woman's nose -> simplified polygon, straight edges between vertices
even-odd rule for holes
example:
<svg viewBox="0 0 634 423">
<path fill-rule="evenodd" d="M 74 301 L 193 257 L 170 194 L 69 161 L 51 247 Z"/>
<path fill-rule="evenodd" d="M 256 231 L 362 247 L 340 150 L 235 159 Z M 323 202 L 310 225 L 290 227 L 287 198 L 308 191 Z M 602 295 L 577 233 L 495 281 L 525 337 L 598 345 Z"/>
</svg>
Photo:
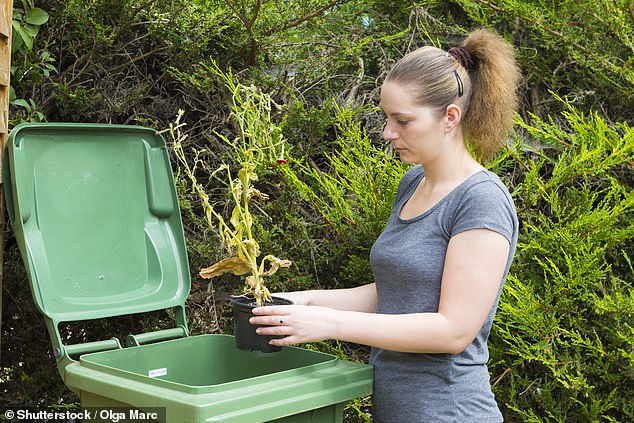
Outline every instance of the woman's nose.
<svg viewBox="0 0 634 423">
<path fill-rule="evenodd" d="M 387 141 L 391 141 L 396 138 L 396 136 L 395 131 L 393 131 L 389 122 L 387 122 L 384 127 L 384 129 L 382 135 L 383 139 Z"/>
</svg>

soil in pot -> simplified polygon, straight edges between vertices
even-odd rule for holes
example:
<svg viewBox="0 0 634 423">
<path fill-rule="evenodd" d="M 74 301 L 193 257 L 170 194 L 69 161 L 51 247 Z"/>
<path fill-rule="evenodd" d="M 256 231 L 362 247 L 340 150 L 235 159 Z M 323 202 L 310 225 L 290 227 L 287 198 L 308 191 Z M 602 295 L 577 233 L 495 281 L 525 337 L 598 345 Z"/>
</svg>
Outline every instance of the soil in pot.
<svg viewBox="0 0 634 423">
<path fill-rule="evenodd" d="M 248 351 L 259 351 L 267 353 L 281 351 L 281 347 L 270 345 L 269 340 L 276 338 L 281 338 L 284 336 L 272 336 L 258 335 L 255 330 L 260 326 L 251 325 L 248 320 L 253 316 L 252 311 L 256 306 L 254 299 L 251 297 L 235 297 L 230 299 L 233 307 L 234 325 L 234 333 L 236 342 L 236 346 L 240 349 Z M 265 303 L 265 306 L 270 305 L 292 305 L 293 301 L 278 297 L 272 297 L 272 302 Z"/>
</svg>

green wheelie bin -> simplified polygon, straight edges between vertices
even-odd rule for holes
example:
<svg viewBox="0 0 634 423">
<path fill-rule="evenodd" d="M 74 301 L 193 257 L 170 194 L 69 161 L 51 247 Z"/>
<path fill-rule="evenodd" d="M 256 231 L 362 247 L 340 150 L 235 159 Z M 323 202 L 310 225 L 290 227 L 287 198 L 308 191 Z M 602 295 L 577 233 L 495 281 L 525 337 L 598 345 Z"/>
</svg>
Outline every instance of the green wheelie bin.
<svg viewBox="0 0 634 423">
<path fill-rule="evenodd" d="M 179 206 L 165 140 L 155 130 L 136 126 L 95 124 L 39 123 L 18 125 L 11 131 L 3 156 L 3 180 L 8 213 L 27 272 L 34 302 L 45 319 L 60 375 L 67 387 L 79 396 L 82 407 L 143 410 L 162 409 L 156 420 L 172 423 L 183 422 L 342 422 L 344 405 L 351 399 L 372 393 L 372 370 L 369 365 L 340 359 L 324 353 L 291 347 L 270 354 L 237 350 L 232 336 L 217 334 L 189 336 L 184 305 L 190 289 L 190 274 Z M 171 308 L 175 317 L 174 328 L 129 335 L 125 341 L 117 338 L 67 345 L 59 323 L 102 319 L 114 316 L 144 313 Z"/>
</svg>

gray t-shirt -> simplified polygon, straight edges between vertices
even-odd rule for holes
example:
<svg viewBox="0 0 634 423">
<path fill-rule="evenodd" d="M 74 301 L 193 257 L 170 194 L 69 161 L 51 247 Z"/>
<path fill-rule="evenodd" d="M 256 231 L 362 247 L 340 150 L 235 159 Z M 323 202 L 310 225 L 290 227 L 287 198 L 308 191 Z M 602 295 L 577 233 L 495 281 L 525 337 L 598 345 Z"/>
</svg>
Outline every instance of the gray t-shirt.
<svg viewBox="0 0 634 423">
<path fill-rule="evenodd" d="M 485 228 L 500 233 L 510 241 L 510 250 L 505 271 L 500 284 L 500 292 L 506 279 L 517 244 L 518 222 L 514 205 L 508 190 L 495 174 L 484 170 L 473 175 L 457 187 L 430 209 L 417 217 L 405 220 L 399 217 L 400 211 L 424 176 L 422 166 L 415 166 L 402 177 L 387 225 L 372 247 L 370 258 L 378 295 L 377 313 L 394 314 L 437 312 L 438 308 L 445 255 L 450 237 L 464 231 Z M 499 422 L 503 420 L 490 386 L 489 375 L 486 364 L 489 358 L 487 341 L 499 299 L 499 291 L 496 302 L 474 341 L 460 354 L 439 354 L 405 353 L 376 348 L 372 349 L 370 361 L 374 366 L 373 421 L 380 423 L 455 422 Z"/>
</svg>

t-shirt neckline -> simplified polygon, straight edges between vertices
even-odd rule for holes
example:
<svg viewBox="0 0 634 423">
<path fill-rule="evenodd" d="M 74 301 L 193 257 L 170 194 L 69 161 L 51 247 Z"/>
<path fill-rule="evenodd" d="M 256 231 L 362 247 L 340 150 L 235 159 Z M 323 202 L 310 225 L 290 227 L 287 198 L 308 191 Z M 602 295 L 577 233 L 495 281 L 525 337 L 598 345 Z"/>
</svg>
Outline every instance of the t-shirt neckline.
<svg viewBox="0 0 634 423">
<path fill-rule="evenodd" d="M 481 169 L 476 172 L 465 179 L 431 207 L 422 213 L 408 219 L 401 218 L 401 212 L 405 204 L 407 203 L 414 193 L 424 177 L 424 170 L 421 169 L 420 179 L 418 176 L 416 184 L 413 184 L 413 188 L 406 194 L 398 205 L 397 214 L 397 219 L 399 223 L 409 224 L 425 218 L 427 216 L 432 213 L 464 186 L 472 179 L 479 175 L 488 173 L 486 169 Z"/>
</svg>

